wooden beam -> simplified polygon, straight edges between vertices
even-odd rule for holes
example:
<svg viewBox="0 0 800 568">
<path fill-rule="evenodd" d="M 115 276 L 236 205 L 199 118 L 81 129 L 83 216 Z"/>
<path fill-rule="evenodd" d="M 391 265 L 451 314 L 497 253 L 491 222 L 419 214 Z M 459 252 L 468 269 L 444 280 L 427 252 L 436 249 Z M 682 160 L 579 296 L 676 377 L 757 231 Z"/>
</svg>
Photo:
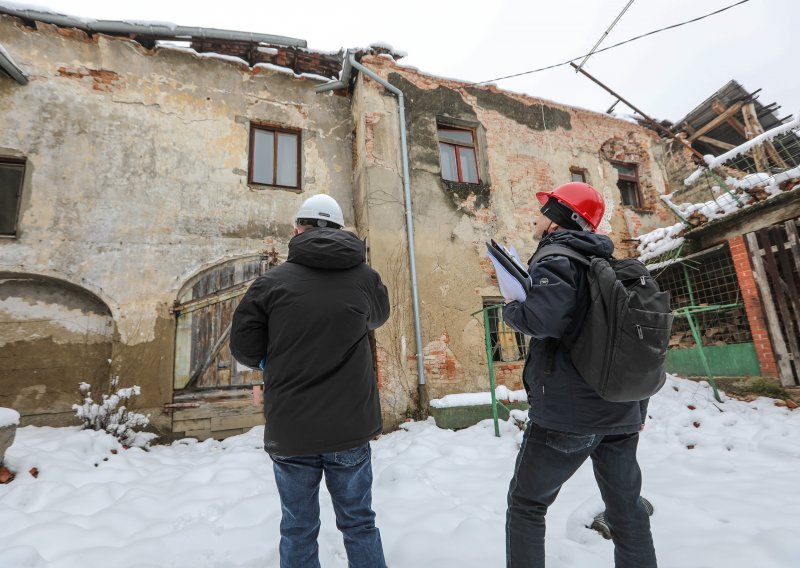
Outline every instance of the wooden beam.
<svg viewBox="0 0 800 568">
<path fill-rule="evenodd" d="M 764 131 L 757 116 L 754 105 L 751 103 L 742 107 L 742 111 L 746 124 L 749 120 L 756 135 L 763 133 Z M 778 167 L 784 169 L 789 169 L 788 165 L 780 155 L 770 140 L 767 140 L 762 143 L 763 150 L 765 151 L 767 157 Z"/>
<path fill-rule="evenodd" d="M 710 137 L 704 136 L 699 136 L 697 139 L 698 142 L 703 142 L 713 146 L 727 150 L 733 150 L 736 146 L 732 144 L 715 139 Z"/>
<path fill-rule="evenodd" d="M 718 105 L 722 105 L 722 109 L 718 111 L 719 106 L 715 106 L 719 102 L 715 100 L 712 104 L 712 109 L 719 115 L 703 126 L 697 129 L 688 139 L 689 142 L 693 141 L 699 137 L 714 129 L 727 120 L 740 110 L 743 105 L 743 102 L 738 102 L 726 109 L 722 103 Z"/>
<path fill-rule="evenodd" d="M 742 107 L 742 113 L 745 124 L 746 139 L 751 140 L 764 132 L 757 118 L 754 103 L 750 102 Z M 766 152 L 763 146 L 759 144 L 752 147 L 750 153 L 754 160 L 758 171 L 763 172 L 769 172 L 769 163 Z"/>
</svg>

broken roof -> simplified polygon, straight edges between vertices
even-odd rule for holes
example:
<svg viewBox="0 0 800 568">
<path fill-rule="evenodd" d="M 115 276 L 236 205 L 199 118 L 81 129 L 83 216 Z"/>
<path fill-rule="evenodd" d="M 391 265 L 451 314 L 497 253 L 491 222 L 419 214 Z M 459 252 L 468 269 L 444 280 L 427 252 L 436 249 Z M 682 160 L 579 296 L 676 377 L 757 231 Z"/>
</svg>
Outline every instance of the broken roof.
<svg viewBox="0 0 800 568">
<path fill-rule="evenodd" d="M 724 151 L 740 145 L 748 140 L 741 119 L 735 115 L 741 107 L 751 102 L 754 104 L 758 120 L 764 130 L 769 130 L 791 119 L 791 115 L 780 119 L 776 112 L 781 108 L 776 102 L 765 105 L 756 100 L 760 89 L 750 92 L 734 79 L 725 85 L 675 124 L 672 130 L 677 133 L 683 131 L 694 148 L 704 154 L 717 155 Z"/>
</svg>

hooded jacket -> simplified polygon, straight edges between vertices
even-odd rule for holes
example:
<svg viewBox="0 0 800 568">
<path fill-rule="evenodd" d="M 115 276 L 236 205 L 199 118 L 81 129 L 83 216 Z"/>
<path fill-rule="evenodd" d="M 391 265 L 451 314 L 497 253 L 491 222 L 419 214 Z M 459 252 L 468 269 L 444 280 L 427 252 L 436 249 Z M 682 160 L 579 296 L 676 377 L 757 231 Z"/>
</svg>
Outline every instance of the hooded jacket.
<svg viewBox="0 0 800 568">
<path fill-rule="evenodd" d="M 572 333 L 585 319 L 589 306 L 589 294 L 587 268 L 574 260 L 560 255 L 544 256 L 529 268 L 533 285 L 524 302 L 511 302 L 505 306 L 503 314 L 505 320 L 512 328 L 531 337 L 528 356 L 522 373 L 531 409 L 531 420 L 542 427 L 559 431 L 583 434 L 617 434 L 637 432 L 645 418 L 647 402 L 612 402 L 604 400 L 581 376 L 572 363 L 569 352 L 559 339 Z M 567 246 L 586 256 L 610 257 L 615 246 L 607 236 L 582 231 L 558 230 L 545 236 L 538 247 L 553 244 Z"/>
<path fill-rule="evenodd" d="M 369 334 L 388 319 L 390 309 L 387 290 L 377 273 L 365 263 L 365 245 L 354 234 L 340 229 L 310 228 L 290 240 L 287 262 L 270 270 L 252 284 L 234 313 L 230 342 L 232 354 L 240 362 L 255 369 L 266 356 L 264 379 L 265 450 L 271 454 L 289 456 L 318 454 L 350 449 L 366 442 L 381 432 L 382 423 L 376 376 Z"/>
</svg>

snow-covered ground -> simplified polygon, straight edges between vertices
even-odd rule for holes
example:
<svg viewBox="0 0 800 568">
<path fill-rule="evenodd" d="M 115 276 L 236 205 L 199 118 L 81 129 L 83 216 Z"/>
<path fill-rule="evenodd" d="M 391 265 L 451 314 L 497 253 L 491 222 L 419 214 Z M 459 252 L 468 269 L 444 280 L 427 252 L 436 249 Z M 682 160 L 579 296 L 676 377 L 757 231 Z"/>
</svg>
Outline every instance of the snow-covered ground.
<svg viewBox="0 0 800 568">
<path fill-rule="evenodd" d="M 18 430 L 15 443 L 7 452 L 6 465 L 17 472 L 16 480 L 0 487 L 0 567 L 33 567 L 277 567 L 280 508 L 270 463 L 262 448 L 260 428 L 222 442 L 187 440 L 146 450 L 120 448 L 114 438 L 102 432 L 27 427 Z M 714 402 L 706 385 L 672 379 L 652 401 L 648 425 L 641 438 L 640 460 L 644 474 L 644 495 L 654 504 L 653 531 L 661 568 L 795 568 L 800 560 L 800 412 L 777 407 L 772 400 Z M 503 567 L 505 498 L 521 433 L 513 424 L 502 424 L 502 437 L 494 438 L 491 420 L 459 432 L 440 430 L 430 421 L 413 423 L 374 442 L 374 502 L 390 568 Z M 583 526 L 602 508 L 588 462 L 567 484 L 548 515 L 548 568 L 601 568 L 613 566 L 612 544 Z M 326 568 L 347 566 L 326 489 L 322 488 L 321 564 Z M 36 467 L 37 478 L 27 472 Z"/>
</svg>

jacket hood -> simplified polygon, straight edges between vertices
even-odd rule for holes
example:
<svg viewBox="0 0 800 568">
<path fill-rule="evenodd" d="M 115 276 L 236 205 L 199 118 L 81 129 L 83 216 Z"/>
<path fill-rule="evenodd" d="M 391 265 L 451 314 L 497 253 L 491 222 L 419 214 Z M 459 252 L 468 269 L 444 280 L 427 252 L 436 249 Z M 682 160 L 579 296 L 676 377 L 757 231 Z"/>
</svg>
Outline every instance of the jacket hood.
<svg viewBox="0 0 800 568">
<path fill-rule="evenodd" d="M 313 268 L 318 268 L 332 270 L 343 270 L 352 268 L 366 261 L 365 245 L 357 236 L 348 231 L 330 228 L 310 228 L 292 238 L 289 243 L 288 262 L 299 264 Z"/>
<path fill-rule="evenodd" d="M 541 240 L 539 247 L 549 244 L 555 244 L 567 246 L 580 253 L 586 256 L 595 256 L 603 258 L 610 258 L 614 250 L 614 245 L 610 238 L 604 235 L 584 231 L 562 230 L 558 230 L 549 234 Z"/>
</svg>

